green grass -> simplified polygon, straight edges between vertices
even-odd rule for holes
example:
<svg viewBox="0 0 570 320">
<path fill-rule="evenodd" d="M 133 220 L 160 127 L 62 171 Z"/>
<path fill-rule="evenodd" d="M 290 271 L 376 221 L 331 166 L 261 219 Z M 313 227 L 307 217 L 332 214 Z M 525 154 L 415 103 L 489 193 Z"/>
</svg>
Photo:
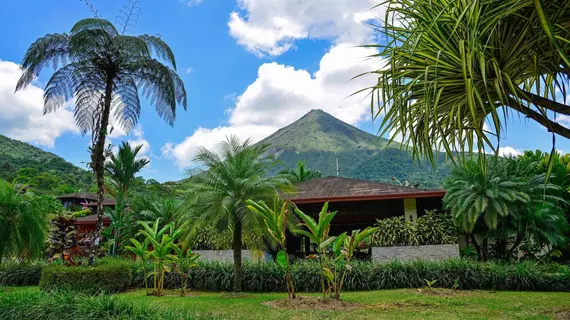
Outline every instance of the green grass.
<svg viewBox="0 0 570 320">
<path fill-rule="evenodd" d="M 249 294 L 244 297 L 230 298 L 220 293 L 200 292 L 192 292 L 192 296 L 183 298 L 176 296 L 174 291 L 167 292 L 167 296 L 158 298 L 145 296 L 143 289 L 121 294 L 124 299 L 158 307 L 181 308 L 201 314 L 208 314 L 230 319 L 301 319 L 305 320 L 314 319 L 487 319 L 550 319 L 555 317 L 558 312 L 570 311 L 570 294 L 566 293 L 462 291 L 445 296 L 429 295 L 414 289 L 401 289 L 364 292 L 348 292 L 344 294 L 344 300 L 358 302 L 363 306 L 358 309 L 346 311 L 286 310 L 272 308 L 264 305 L 264 301 L 283 299 L 286 295 L 282 293 Z M 16 291 L 38 289 L 37 288 L 12 288 L 4 289 Z M 436 289 L 436 293 L 442 292 L 447 293 L 451 292 Z M 311 294 L 300 294 L 304 296 Z"/>
</svg>

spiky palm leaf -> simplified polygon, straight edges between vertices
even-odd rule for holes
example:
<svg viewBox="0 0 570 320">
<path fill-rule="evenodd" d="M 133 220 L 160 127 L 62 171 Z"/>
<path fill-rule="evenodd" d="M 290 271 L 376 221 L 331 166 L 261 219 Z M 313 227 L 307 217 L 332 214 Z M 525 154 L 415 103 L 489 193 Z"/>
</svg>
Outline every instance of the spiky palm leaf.
<svg viewBox="0 0 570 320">
<path fill-rule="evenodd" d="M 445 0 L 387 0 L 382 3 L 388 6 L 384 26 L 377 31 L 388 42 L 384 45 L 370 45 L 381 50 L 376 56 L 386 59 L 386 68 L 370 72 L 378 77 L 378 83 L 372 89 L 371 110 L 376 117 L 382 118 L 380 133 L 403 138 L 404 143 L 411 146 L 415 156 L 434 160 L 434 149 L 445 150 L 451 159 L 475 149 L 482 153 L 488 146 L 495 151 L 509 118 L 516 116 L 532 119 L 555 134 L 570 138 L 570 130 L 555 120 L 555 113 L 570 115 L 570 107 L 556 99 L 556 90 L 567 94 L 570 45 L 570 0 L 511 0 L 497 1 L 479 0 L 467 1 Z M 492 124 L 487 132 L 483 126 L 487 120 Z M 491 142 L 491 135 L 496 135 L 497 143 Z"/>
</svg>

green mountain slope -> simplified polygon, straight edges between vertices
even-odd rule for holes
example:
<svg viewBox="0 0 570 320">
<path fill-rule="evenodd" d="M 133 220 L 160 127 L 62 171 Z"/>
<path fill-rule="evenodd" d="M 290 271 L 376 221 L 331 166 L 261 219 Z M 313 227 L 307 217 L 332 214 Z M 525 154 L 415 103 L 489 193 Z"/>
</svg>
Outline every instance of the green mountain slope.
<svg viewBox="0 0 570 320">
<path fill-rule="evenodd" d="M 77 167 L 58 156 L 52 153 L 44 151 L 29 144 L 0 135 L 0 178 L 10 181 L 16 181 L 23 184 L 28 184 L 34 187 L 39 191 L 48 192 L 65 192 L 66 190 L 86 190 L 90 188 L 93 182 L 91 173 L 83 169 Z"/>
<path fill-rule="evenodd" d="M 276 156 L 282 162 L 271 171 L 275 173 L 282 169 L 294 167 L 297 161 L 304 161 L 309 168 L 322 171 L 324 175 L 336 175 L 336 161 L 338 161 L 341 176 L 381 182 L 393 182 L 392 176 L 401 181 L 406 180 L 413 184 L 418 184 L 424 188 L 439 188 L 450 169 L 449 165 L 439 161 L 435 170 L 426 162 L 413 162 L 410 153 L 401 149 L 398 143 L 388 144 L 388 140 L 365 132 L 340 120 L 321 110 L 313 110 L 295 122 L 283 128 L 260 142 L 270 144 L 269 153 Z"/>
</svg>

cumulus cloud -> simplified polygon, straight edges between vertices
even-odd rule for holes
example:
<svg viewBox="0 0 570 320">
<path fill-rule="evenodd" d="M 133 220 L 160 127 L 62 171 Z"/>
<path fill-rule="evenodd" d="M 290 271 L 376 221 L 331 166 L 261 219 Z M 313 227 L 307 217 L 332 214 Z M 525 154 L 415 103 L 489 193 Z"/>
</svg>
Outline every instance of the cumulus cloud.
<svg viewBox="0 0 570 320">
<path fill-rule="evenodd" d="M 234 106 L 228 110 L 228 125 L 210 129 L 201 127 L 179 144 L 171 142 L 162 148 L 163 154 L 175 160 L 180 167 L 189 166 L 197 148 L 201 146 L 211 148 L 226 137 L 233 134 L 243 139 L 249 138 L 257 142 L 282 127 L 292 123 L 312 109 L 321 109 L 346 122 L 354 125 L 365 119 L 369 111 L 369 101 L 365 94 L 353 96 L 351 94 L 374 83 L 375 78 L 370 76 L 349 80 L 354 76 L 371 70 L 380 68 L 382 64 L 381 60 L 367 59 L 368 56 L 375 53 L 375 49 L 357 48 L 351 44 L 343 43 L 334 46 L 320 61 L 319 70 L 313 74 L 305 70 L 275 63 L 265 63 L 259 67 L 257 79 L 238 97 Z"/>
<path fill-rule="evenodd" d="M 16 93 L 14 91 L 18 80 L 21 74 L 18 64 L 8 61 L 4 61 L 0 60 L 0 133 L 12 138 L 48 147 L 53 147 L 57 138 L 67 132 L 77 133 L 78 131 L 75 125 L 72 112 L 69 105 L 47 115 L 43 115 L 43 89 L 32 83 L 27 88 Z"/>
<path fill-rule="evenodd" d="M 500 147 L 498 151 L 499 155 L 499 156 L 506 157 L 513 157 L 518 156 L 523 154 L 523 151 L 514 148 L 509 146 L 504 146 L 506 147 Z"/>
<path fill-rule="evenodd" d="M 374 0 L 335 0 L 333 6 L 329 0 L 238 0 L 240 10 L 232 12 L 228 24 L 231 34 L 237 41 L 241 45 L 249 51 L 261 56 L 266 55 L 277 56 L 294 47 L 295 41 L 303 39 L 330 39 L 339 42 L 353 42 L 360 43 L 370 36 L 372 29 L 363 23 L 377 16 L 384 17 L 384 12 L 382 8 L 371 9 L 378 3 Z"/>
</svg>

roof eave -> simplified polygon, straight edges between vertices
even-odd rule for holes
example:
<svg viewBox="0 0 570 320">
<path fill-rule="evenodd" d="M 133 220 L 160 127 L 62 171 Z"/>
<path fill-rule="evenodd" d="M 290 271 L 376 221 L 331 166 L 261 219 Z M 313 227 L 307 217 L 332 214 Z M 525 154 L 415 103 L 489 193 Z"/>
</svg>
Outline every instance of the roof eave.
<svg viewBox="0 0 570 320">
<path fill-rule="evenodd" d="M 323 203 L 324 202 L 351 202 L 360 201 L 383 200 L 403 199 L 412 198 L 422 198 L 441 197 L 445 196 L 446 192 L 445 190 L 431 190 L 429 191 L 408 192 L 404 193 L 392 193 L 373 195 L 365 195 L 343 196 L 322 197 L 302 198 L 290 198 L 290 202 L 291 201 L 296 204 Z"/>
</svg>

